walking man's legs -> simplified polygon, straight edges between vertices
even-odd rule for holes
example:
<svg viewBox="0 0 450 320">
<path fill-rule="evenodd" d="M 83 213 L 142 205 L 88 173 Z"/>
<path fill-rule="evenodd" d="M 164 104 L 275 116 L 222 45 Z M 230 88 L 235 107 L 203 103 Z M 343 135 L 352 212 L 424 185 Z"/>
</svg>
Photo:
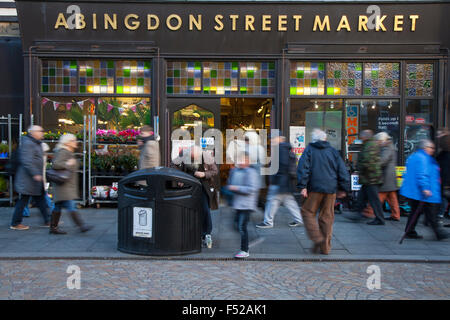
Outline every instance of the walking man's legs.
<svg viewBox="0 0 450 320">
<path fill-rule="evenodd" d="M 44 220 L 44 223 L 47 224 L 50 222 L 50 218 L 47 204 L 44 193 L 42 195 L 34 197 L 34 198 L 39 209 Z"/>
<path fill-rule="evenodd" d="M 290 194 L 284 194 L 284 204 L 289 211 L 290 213 L 293 217 L 295 222 L 303 224 L 303 220 L 301 215 L 300 213 L 300 209 L 296 200 L 293 194 L 288 193 Z"/>
<path fill-rule="evenodd" d="M 306 199 L 303 204 L 301 210 L 301 214 L 303 218 L 305 228 L 309 237 L 314 243 L 317 247 L 319 245 L 325 240 L 320 230 L 318 222 L 316 218 L 316 213 L 320 205 L 321 205 L 324 194 L 311 192 Z"/>
<path fill-rule="evenodd" d="M 373 209 L 376 217 L 375 219 L 384 224 L 384 217 L 382 207 L 379 199 L 378 192 L 378 186 L 376 185 L 368 185 L 367 187 L 366 185 L 367 194 L 369 202 Z"/>
<path fill-rule="evenodd" d="M 31 197 L 32 196 L 26 195 L 19 195 L 19 198 L 16 204 L 14 212 L 11 223 L 11 226 L 15 227 L 16 226 L 22 223 L 23 217 L 23 211 L 25 207 L 28 203 Z"/>
<path fill-rule="evenodd" d="M 273 223 L 274 217 L 276 213 L 280 206 L 281 202 L 282 195 L 280 194 L 271 194 L 271 195 L 267 202 L 265 207 L 264 218 L 264 223 L 268 225 L 273 226 Z"/>
<path fill-rule="evenodd" d="M 409 232 L 406 234 L 409 236 L 418 236 L 418 235 L 415 229 L 418 221 L 423 211 L 423 206 L 422 208 L 419 212 L 417 211 L 419 207 L 420 202 L 416 200 L 410 199 L 409 198 L 409 203 L 411 207 L 411 212 L 408 217 L 407 223 L 405 228 L 405 232 Z"/>
<path fill-rule="evenodd" d="M 336 194 L 325 194 L 322 202 L 322 206 L 320 211 L 318 221 L 319 219 L 319 226 L 321 234 L 324 238 L 324 242 L 322 244 L 320 248 L 322 254 L 328 254 L 331 250 L 331 242 L 333 229 L 334 217 L 334 205 L 336 198 Z"/>
<path fill-rule="evenodd" d="M 398 220 L 400 220 L 400 212 L 398 200 L 396 192 L 397 191 L 387 192 L 387 197 L 386 199 L 391 209 L 391 218 Z"/>
</svg>

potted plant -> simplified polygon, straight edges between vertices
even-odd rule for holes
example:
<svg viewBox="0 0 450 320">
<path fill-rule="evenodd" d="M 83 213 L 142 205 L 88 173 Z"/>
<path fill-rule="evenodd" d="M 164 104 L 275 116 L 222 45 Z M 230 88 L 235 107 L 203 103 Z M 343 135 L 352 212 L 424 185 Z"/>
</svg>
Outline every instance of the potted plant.
<svg viewBox="0 0 450 320">
<path fill-rule="evenodd" d="M 0 176 L 0 198 L 3 198 L 8 189 L 8 185 L 7 180 L 4 176 Z"/>
<path fill-rule="evenodd" d="M 121 156 L 121 161 L 123 170 L 123 174 L 126 175 L 137 169 L 138 162 L 138 158 L 131 153 L 129 151 Z"/>
</svg>

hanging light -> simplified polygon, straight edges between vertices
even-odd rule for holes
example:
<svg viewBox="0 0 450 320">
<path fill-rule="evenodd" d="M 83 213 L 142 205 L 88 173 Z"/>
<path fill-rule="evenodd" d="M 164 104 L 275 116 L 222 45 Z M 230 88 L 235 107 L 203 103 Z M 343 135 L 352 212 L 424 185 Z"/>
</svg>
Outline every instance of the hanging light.
<svg viewBox="0 0 450 320">
<path fill-rule="evenodd" d="M 319 106 L 316 100 L 314 103 L 314 108 L 317 109 L 319 108 Z"/>
<path fill-rule="evenodd" d="M 389 104 L 388 109 L 391 109 L 392 107 L 392 101 L 389 101 Z"/>
<path fill-rule="evenodd" d="M 331 101 L 330 108 L 333 109 L 334 109 L 334 101 Z"/>
<path fill-rule="evenodd" d="M 370 108 L 375 109 L 376 107 L 376 103 L 374 100 L 372 107 Z"/>
<path fill-rule="evenodd" d="M 360 107 L 363 108 L 364 108 L 364 104 L 362 100 L 360 103 Z"/>
</svg>

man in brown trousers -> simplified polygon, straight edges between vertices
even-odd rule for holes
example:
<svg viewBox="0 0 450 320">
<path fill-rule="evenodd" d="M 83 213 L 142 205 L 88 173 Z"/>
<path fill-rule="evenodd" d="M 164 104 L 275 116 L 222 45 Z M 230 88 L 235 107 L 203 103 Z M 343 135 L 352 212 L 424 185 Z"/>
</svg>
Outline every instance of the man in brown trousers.
<svg viewBox="0 0 450 320">
<path fill-rule="evenodd" d="M 314 129 L 312 133 L 312 141 L 307 147 L 301 157 L 297 169 L 297 187 L 301 190 L 301 194 L 304 200 L 301 210 L 305 227 L 310 238 L 315 243 L 311 253 L 316 253 L 329 254 L 331 247 L 331 242 L 334 219 L 334 205 L 338 191 L 338 197 L 343 197 L 350 189 L 350 176 L 338 151 L 332 147 L 326 140 L 327 136 L 322 130 Z M 318 220 L 316 218 L 316 212 L 320 209 Z"/>
</svg>

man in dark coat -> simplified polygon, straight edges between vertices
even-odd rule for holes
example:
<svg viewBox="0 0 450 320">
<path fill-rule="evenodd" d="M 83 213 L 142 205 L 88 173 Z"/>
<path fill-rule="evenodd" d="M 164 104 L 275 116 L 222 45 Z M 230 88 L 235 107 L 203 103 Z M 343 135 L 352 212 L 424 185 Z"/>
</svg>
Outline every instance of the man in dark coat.
<svg viewBox="0 0 450 320">
<path fill-rule="evenodd" d="M 312 133 L 312 142 L 307 147 L 301 157 L 297 169 L 297 187 L 301 190 L 301 194 L 305 200 L 302 206 L 301 211 L 305 227 L 310 238 L 314 242 L 313 253 L 318 253 L 320 249 L 321 254 L 329 254 L 331 247 L 331 242 L 334 219 L 334 205 L 336 197 L 344 197 L 345 193 L 350 191 L 350 176 L 340 155 L 326 140 L 327 136 L 322 130 L 314 129 Z M 318 221 L 316 219 L 316 212 L 320 209 Z"/>
<path fill-rule="evenodd" d="M 290 228 L 303 225 L 303 222 L 297 202 L 293 196 L 294 188 L 290 171 L 290 164 L 291 166 L 293 161 L 295 166 L 295 156 L 291 151 L 291 144 L 285 141 L 285 137 L 281 136 L 276 136 L 271 139 L 272 145 L 278 145 L 279 157 L 279 163 L 278 172 L 274 175 L 270 177 L 270 183 L 264 215 L 264 221 L 256 225 L 257 228 L 272 228 L 275 214 L 281 204 L 284 204 L 294 219 L 295 220 L 289 223 Z"/>
<path fill-rule="evenodd" d="M 43 172 L 44 166 L 44 157 L 43 150 L 41 145 L 44 131 L 42 127 L 38 126 L 31 126 L 28 131 L 28 135 L 23 137 L 19 149 L 19 165 L 14 179 L 15 189 L 19 195 L 19 199 L 16 204 L 10 228 L 14 230 L 28 230 L 30 227 L 22 225 L 23 211 L 30 198 L 33 197 L 44 219 L 44 226 L 49 227 L 49 222 L 50 218 L 47 208 L 45 197 Z"/>
<path fill-rule="evenodd" d="M 375 214 L 375 218 L 366 224 L 373 225 L 383 225 L 385 224 L 382 206 L 378 195 L 379 187 L 383 182 L 383 173 L 381 165 L 380 152 L 379 146 L 373 137 L 373 132 L 370 130 L 365 130 L 360 133 L 360 137 L 363 142 L 363 146 L 361 151 L 358 155 L 357 166 L 357 170 L 359 174 L 359 182 L 362 186 L 359 192 L 355 211 L 357 212 L 346 218 L 354 219 L 358 219 L 362 217 L 361 213 L 368 203 L 370 204 L 373 209 Z"/>
</svg>

